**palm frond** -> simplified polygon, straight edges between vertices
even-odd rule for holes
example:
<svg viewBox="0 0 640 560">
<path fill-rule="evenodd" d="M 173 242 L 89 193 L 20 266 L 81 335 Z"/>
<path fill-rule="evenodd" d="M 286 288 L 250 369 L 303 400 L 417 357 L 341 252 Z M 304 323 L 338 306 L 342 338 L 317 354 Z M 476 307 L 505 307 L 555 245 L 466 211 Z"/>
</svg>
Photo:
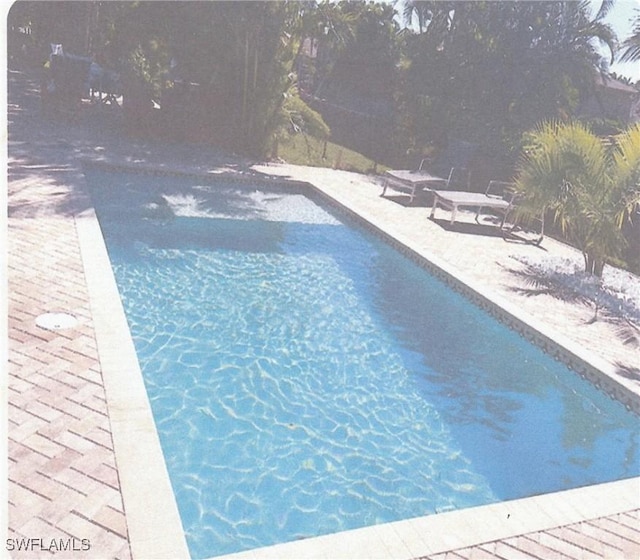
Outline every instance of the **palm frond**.
<svg viewBox="0 0 640 560">
<path fill-rule="evenodd" d="M 617 0 L 602 0 L 601 4 L 594 18 L 594 21 L 600 21 L 606 18 L 606 16 L 610 13 L 611 9 L 615 6 Z"/>
<path fill-rule="evenodd" d="M 564 282 L 560 281 L 544 271 L 530 265 L 527 265 L 522 269 L 511 268 L 506 270 L 520 279 L 525 286 L 516 286 L 509 288 L 514 292 L 529 297 L 541 295 L 548 295 L 561 301 L 581 304 L 589 307 L 592 303 L 591 299 L 567 286 Z"/>
<path fill-rule="evenodd" d="M 623 364 L 619 362 L 616 365 L 618 374 L 628 379 L 636 381 L 640 381 L 640 367 L 634 367 Z"/>
<path fill-rule="evenodd" d="M 511 291 L 527 297 L 546 295 L 558 300 L 569 303 L 578 304 L 593 309 L 595 315 L 586 323 L 591 324 L 597 321 L 605 321 L 613 327 L 616 336 L 626 345 L 640 346 L 640 309 L 618 292 L 609 289 L 591 275 L 577 275 L 573 272 L 564 272 L 516 259 L 523 264 L 522 268 L 504 268 L 520 281 L 520 285 L 509 287 Z"/>
<path fill-rule="evenodd" d="M 632 35 L 625 40 L 622 44 L 624 50 L 619 60 L 622 62 L 634 62 L 640 60 L 640 10 L 636 10 L 636 13 Z"/>
<path fill-rule="evenodd" d="M 616 213 L 616 218 L 619 224 L 629 217 L 640 203 L 640 124 L 636 124 L 620 135 L 616 139 L 612 157 L 615 164 L 613 179 L 619 193 L 619 203 Z"/>
</svg>

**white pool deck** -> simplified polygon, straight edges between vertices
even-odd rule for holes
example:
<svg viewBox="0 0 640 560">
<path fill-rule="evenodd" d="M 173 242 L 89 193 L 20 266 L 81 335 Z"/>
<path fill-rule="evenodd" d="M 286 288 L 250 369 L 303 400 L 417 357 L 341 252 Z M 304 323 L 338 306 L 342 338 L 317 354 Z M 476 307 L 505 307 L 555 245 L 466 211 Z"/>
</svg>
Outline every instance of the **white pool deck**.
<svg viewBox="0 0 640 560">
<path fill-rule="evenodd" d="M 476 226 L 449 228 L 428 219 L 429 205 L 406 206 L 379 196 L 381 188 L 375 179 L 340 171 L 281 165 L 251 165 L 234 158 L 214 157 L 201 147 L 191 149 L 123 140 L 117 136 L 93 135 L 82 120 L 74 124 L 42 122 L 34 113 L 38 105 L 27 89 L 32 83 L 17 75 L 10 85 L 10 131 L 8 207 L 8 425 L 8 539 L 42 539 L 28 551 L 2 549 L 11 558 L 42 558 L 51 555 L 35 548 L 52 539 L 90 539 L 91 549 L 56 555 L 71 558 L 188 558 L 188 553 L 139 369 L 98 224 L 85 192 L 80 157 L 120 164 L 195 172 L 289 177 L 309 183 L 412 250 L 469 284 L 491 303 L 503 306 L 593 365 L 635 399 L 640 399 L 640 381 L 624 373 L 637 371 L 640 363 L 640 350 L 621 343 L 614 326 L 604 320 L 588 323 L 593 314 L 588 308 L 546 296 L 526 297 L 512 290 L 519 282 L 510 270 L 518 266 L 512 255 L 573 254 L 571 249 L 549 238 L 539 247 L 505 241 Z M 233 554 L 227 558 L 640 558 L 640 477 L 372 527 Z M 45 311 L 70 312 L 80 319 L 77 328 L 47 332 L 35 325 L 35 318 Z M 11 87 L 24 88 L 13 97 Z"/>
</svg>

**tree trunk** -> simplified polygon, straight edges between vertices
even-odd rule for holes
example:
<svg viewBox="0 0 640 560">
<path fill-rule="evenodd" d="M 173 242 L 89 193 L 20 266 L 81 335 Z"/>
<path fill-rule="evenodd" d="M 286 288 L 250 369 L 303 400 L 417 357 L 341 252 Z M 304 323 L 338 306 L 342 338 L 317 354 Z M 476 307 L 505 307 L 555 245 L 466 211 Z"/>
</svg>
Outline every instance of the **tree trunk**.
<svg viewBox="0 0 640 560">
<path fill-rule="evenodd" d="M 603 271 L 605 265 L 605 261 L 595 255 L 588 253 L 583 253 L 584 258 L 585 262 L 585 272 L 596 276 L 601 279 Z"/>
<path fill-rule="evenodd" d="M 245 145 L 248 139 L 247 120 L 248 89 L 249 71 L 249 32 L 245 32 L 244 56 L 243 79 L 242 96 L 241 117 L 240 122 L 241 140 Z"/>
</svg>

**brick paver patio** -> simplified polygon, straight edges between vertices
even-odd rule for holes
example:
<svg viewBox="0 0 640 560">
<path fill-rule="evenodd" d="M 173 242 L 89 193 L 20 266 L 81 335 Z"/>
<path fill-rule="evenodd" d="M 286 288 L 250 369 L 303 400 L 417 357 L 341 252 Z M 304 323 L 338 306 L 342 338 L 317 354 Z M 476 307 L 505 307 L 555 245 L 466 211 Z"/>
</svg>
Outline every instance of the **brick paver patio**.
<svg viewBox="0 0 640 560">
<path fill-rule="evenodd" d="M 91 314 L 73 218 L 10 218 L 9 261 L 9 370 L 8 398 L 9 414 L 9 538 L 90 539 L 92 558 L 130 558 L 127 530 L 110 430 L 109 417 L 91 321 Z M 36 327 L 35 319 L 42 312 L 63 312 L 72 313 L 80 322 L 76 328 L 55 332 Z"/>
<path fill-rule="evenodd" d="M 40 120 L 35 83 L 22 74 L 9 75 L 9 136 L 8 245 L 8 421 L 8 538 L 13 539 L 43 539 L 30 543 L 31 551 L 6 551 L 14 558 L 131 558 L 126 512 L 120 490 L 118 460 L 113 451 L 109 410 L 105 394 L 83 264 L 78 243 L 75 215 L 89 204 L 80 191 L 78 155 L 102 160 L 106 155 L 117 161 L 134 161 L 194 169 L 209 169 L 219 163 L 205 148 L 192 149 L 186 157 L 183 148 L 126 141 L 106 129 L 95 128 L 95 118 L 88 108 L 75 125 Z M 468 558 L 640 558 L 640 510 L 636 509 L 612 515 L 429 556 L 432 560 Z M 75 328 L 50 332 L 35 325 L 36 317 L 45 312 L 71 312 L 79 321 Z M 608 345 L 606 332 L 587 337 L 584 343 L 595 347 Z M 61 553 L 37 550 L 50 548 L 52 539 L 55 545 L 76 546 Z M 246 164 L 222 158 L 230 169 L 242 171 Z M 615 360 L 633 360 L 634 353 L 615 353 Z M 378 187 L 371 186 L 370 197 L 378 197 Z M 545 303 L 546 313 L 553 314 L 555 310 Z M 459 266 L 475 268 L 467 261 Z M 523 305 L 534 306 L 529 299 Z"/>
<path fill-rule="evenodd" d="M 551 530 L 526 534 L 511 538 L 484 543 L 476 546 L 451 551 L 431 556 L 424 557 L 424 560 L 465 560 L 498 558 L 505 559 L 635 559 L 640 557 L 640 543 L 638 543 L 638 527 L 640 523 L 640 513 L 636 510 L 613 516 L 596 519 L 556 528 Z"/>
</svg>

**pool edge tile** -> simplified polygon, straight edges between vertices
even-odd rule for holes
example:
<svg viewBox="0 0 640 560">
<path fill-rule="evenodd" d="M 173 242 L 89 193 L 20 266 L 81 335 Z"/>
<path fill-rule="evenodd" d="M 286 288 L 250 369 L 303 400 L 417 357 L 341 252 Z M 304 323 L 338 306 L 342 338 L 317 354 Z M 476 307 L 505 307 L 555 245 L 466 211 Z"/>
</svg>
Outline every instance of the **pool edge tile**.
<svg viewBox="0 0 640 560">
<path fill-rule="evenodd" d="M 113 440 L 130 543 L 133 558 L 152 559 L 190 558 L 173 490 L 170 483 L 146 391 L 100 228 L 94 211 L 90 208 L 75 218 L 75 222 L 90 300 L 97 346 L 100 359 Z"/>
</svg>

